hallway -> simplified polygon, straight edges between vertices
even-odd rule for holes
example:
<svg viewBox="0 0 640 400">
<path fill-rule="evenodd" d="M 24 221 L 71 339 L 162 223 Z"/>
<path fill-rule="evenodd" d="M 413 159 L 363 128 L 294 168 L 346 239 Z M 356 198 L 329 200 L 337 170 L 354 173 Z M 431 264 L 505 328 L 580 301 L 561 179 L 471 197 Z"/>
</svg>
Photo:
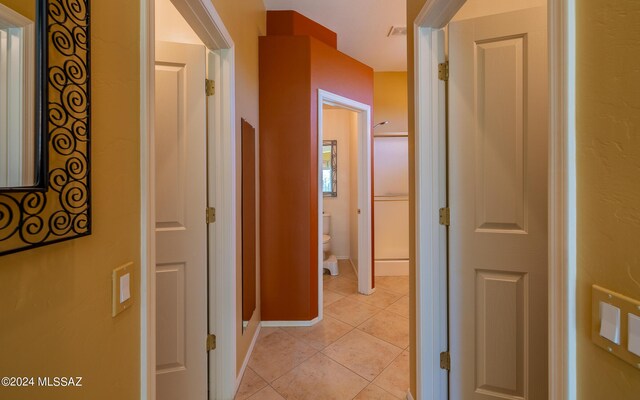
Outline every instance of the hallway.
<svg viewBox="0 0 640 400">
<path fill-rule="evenodd" d="M 235 400 L 306 399 L 404 399 L 409 386 L 409 290 L 408 277 L 376 277 L 376 292 L 370 296 L 357 295 L 357 278 L 349 262 L 339 260 L 340 274 L 336 277 L 324 275 L 324 320 L 312 327 L 262 328 Z"/>
</svg>

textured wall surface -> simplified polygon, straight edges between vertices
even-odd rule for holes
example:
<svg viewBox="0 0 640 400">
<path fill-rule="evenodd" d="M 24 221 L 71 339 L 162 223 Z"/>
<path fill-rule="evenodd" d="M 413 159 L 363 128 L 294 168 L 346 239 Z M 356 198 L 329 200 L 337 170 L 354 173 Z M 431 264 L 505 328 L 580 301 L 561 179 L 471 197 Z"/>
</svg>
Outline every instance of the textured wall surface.
<svg viewBox="0 0 640 400">
<path fill-rule="evenodd" d="M 258 107 L 259 96 L 258 71 L 258 37 L 266 33 L 266 11 L 262 0 L 211 0 L 234 42 L 235 55 L 236 139 L 237 188 L 236 209 L 241 210 L 240 204 L 241 200 L 240 191 L 241 186 L 240 141 L 241 118 L 243 118 L 256 129 L 256 147 L 260 140 L 259 112 Z M 243 335 L 241 314 L 242 306 L 242 295 L 241 218 L 240 212 L 237 212 L 237 233 L 236 298 L 237 360 L 236 365 L 238 370 L 241 368 L 260 320 L 261 314 L 259 287 L 256 296 L 258 302 L 255 311 L 247 329 Z M 257 247 L 257 282 L 259 282 L 260 268 L 259 256 L 260 252 L 260 244 L 258 240 Z M 258 226 L 259 230 L 259 209 L 258 211 Z"/>
<path fill-rule="evenodd" d="M 577 2 L 577 84 L 578 249 L 578 349 L 578 398 L 582 400 L 614 399 L 619 400 L 639 399 L 640 395 L 640 372 L 592 344 L 590 340 L 591 308 L 590 285 L 597 284 L 634 298 L 640 298 L 640 182 L 640 2 L 633 0 L 584 0 Z"/>
<path fill-rule="evenodd" d="M 126 400 L 139 398 L 139 333 L 139 268 L 140 246 L 139 145 L 140 129 L 139 106 L 139 2 L 124 0 L 92 1 L 92 182 L 93 232 L 92 236 L 0 258 L 0 376 L 83 376 L 83 388 L 19 388 L 15 390 L 0 388 L 0 399 L 119 399 Z M 111 274 L 113 269 L 130 261 L 134 262 L 132 288 L 133 306 L 115 318 L 111 318 Z"/>
<path fill-rule="evenodd" d="M 389 124 L 376 127 L 375 134 L 390 132 L 407 132 L 408 128 L 408 119 L 407 72 L 374 72 L 374 123 L 377 123 L 388 120 Z"/>
</svg>

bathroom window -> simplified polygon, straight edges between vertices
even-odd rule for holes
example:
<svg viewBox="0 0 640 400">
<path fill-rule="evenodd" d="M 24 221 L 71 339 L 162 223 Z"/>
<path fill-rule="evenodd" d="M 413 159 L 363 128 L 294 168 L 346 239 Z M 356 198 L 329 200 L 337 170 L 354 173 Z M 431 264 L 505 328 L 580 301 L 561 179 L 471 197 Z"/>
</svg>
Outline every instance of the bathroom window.
<svg viewBox="0 0 640 400">
<path fill-rule="evenodd" d="M 324 197 L 337 197 L 337 140 L 323 140 L 322 163 L 322 185 Z"/>
</svg>

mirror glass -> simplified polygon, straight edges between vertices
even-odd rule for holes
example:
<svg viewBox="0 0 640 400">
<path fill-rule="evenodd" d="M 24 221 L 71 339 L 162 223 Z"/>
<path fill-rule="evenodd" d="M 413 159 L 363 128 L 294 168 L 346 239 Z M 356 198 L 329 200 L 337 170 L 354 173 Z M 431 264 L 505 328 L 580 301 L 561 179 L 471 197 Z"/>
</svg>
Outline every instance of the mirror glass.
<svg viewBox="0 0 640 400">
<path fill-rule="evenodd" d="M 337 140 L 323 140 L 322 161 L 322 185 L 324 197 L 337 197 Z"/>
<path fill-rule="evenodd" d="M 241 199 L 242 206 L 241 210 L 242 226 L 242 330 L 243 334 L 247 328 L 256 308 L 257 287 L 256 282 L 256 249 L 257 237 L 256 220 L 257 216 L 256 189 L 256 139 L 255 128 L 243 119 L 241 133 L 242 182 Z"/>
<path fill-rule="evenodd" d="M 36 172 L 39 161 L 36 157 L 37 140 L 36 135 L 36 27 L 36 7 L 35 0 L 23 0 L 13 1 L 3 0 L 0 4 L 0 188 L 9 188 L 33 186 L 36 182 Z"/>
</svg>

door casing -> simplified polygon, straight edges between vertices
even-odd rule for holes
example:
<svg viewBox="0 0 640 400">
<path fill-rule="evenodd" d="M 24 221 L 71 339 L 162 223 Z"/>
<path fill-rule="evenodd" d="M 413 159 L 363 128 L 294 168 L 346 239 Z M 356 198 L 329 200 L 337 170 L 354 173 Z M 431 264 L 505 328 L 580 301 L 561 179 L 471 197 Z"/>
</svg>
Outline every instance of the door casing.
<svg viewBox="0 0 640 400">
<path fill-rule="evenodd" d="M 215 66 L 218 93 L 209 108 L 213 108 L 215 124 L 209 127 L 208 137 L 210 162 L 208 167 L 209 205 L 217 208 L 217 222 L 209 226 L 209 247 L 211 256 L 209 260 L 209 286 L 214 294 L 209 300 L 209 330 L 217 335 L 217 350 L 210 352 L 209 363 L 209 380 L 216 382 L 216 391 L 209 393 L 210 399 L 223 398 L 233 398 L 237 387 L 236 374 L 236 268 L 223 268 L 227 265 L 236 265 L 236 238 L 235 93 L 234 75 L 235 67 L 234 44 L 220 17 L 209 0 L 171 0 L 208 49 L 218 54 L 219 65 Z M 155 17 L 155 0 L 142 0 L 141 5 L 140 89 L 141 107 L 140 165 L 141 193 L 141 261 L 140 274 L 141 328 L 140 337 L 141 399 L 155 400 L 155 350 L 156 346 L 155 335 L 156 318 L 155 311 L 155 175 L 154 111 Z"/>
<path fill-rule="evenodd" d="M 323 111 L 323 105 L 337 106 L 356 112 L 358 120 L 358 135 L 357 139 L 358 147 L 358 206 L 361 212 L 358 229 L 358 292 L 367 295 L 374 293 L 373 283 L 372 230 L 373 200 L 372 193 L 372 150 L 371 127 L 371 106 L 364 104 L 324 90 L 318 90 L 318 210 L 318 298 L 318 321 L 323 319 L 323 273 L 322 212 L 323 206 L 322 175 Z"/>
<path fill-rule="evenodd" d="M 464 4 L 466 0 L 428 0 L 414 22 L 415 120 L 414 148 L 415 152 L 415 192 L 414 205 L 416 223 L 414 264 L 416 288 L 415 298 L 416 335 L 415 354 L 416 397 L 443 400 L 448 399 L 448 377 L 438 364 L 440 352 L 446 351 L 448 346 L 447 332 L 441 328 L 447 325 L 447 293 L 440 288 L 447 278 L 446 239 L 446 231 L 439 225 L 438 208 L 446 206 L 446 155 L 443 149 L 445 116 L 441 102 L 444 97 L 443 88 L 438 78 L 438 64 L 444 60 L 442 50 L 444 43 L 442 30 Z M 551 400 L 576 400 L 576 300 L 576 236 L 575 93 L 575 0 L 548 0 L 550 106 L 548 239 L 549 243 L 549 396 Z"/>
</svg>

